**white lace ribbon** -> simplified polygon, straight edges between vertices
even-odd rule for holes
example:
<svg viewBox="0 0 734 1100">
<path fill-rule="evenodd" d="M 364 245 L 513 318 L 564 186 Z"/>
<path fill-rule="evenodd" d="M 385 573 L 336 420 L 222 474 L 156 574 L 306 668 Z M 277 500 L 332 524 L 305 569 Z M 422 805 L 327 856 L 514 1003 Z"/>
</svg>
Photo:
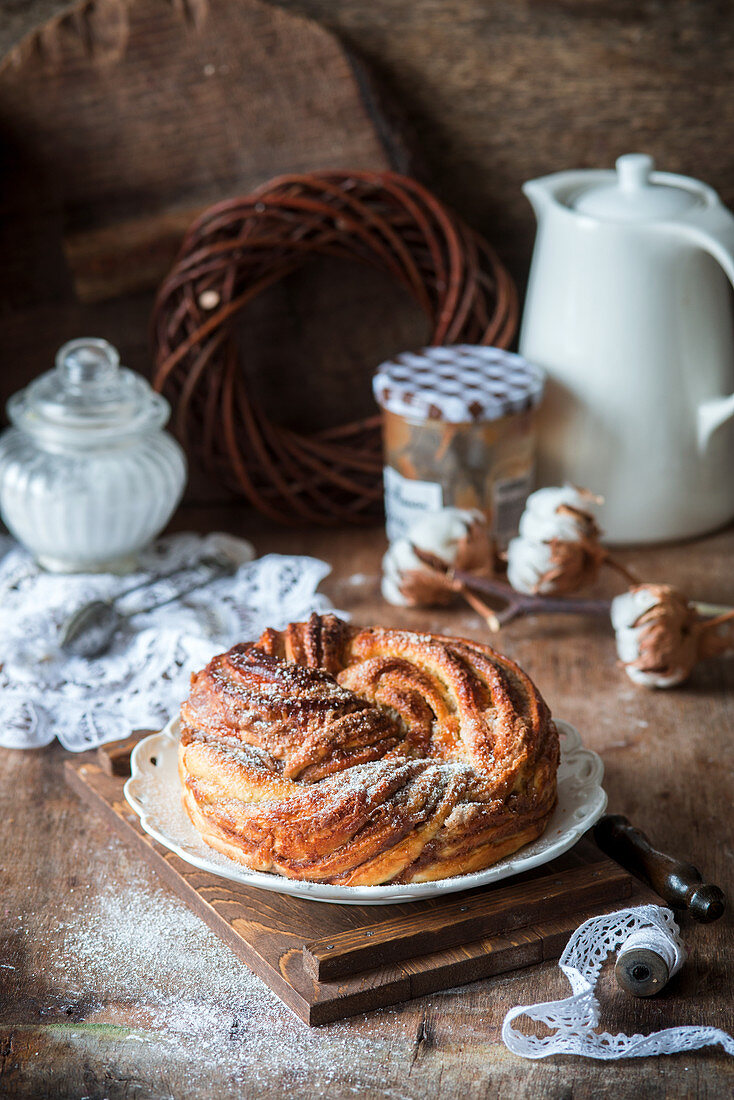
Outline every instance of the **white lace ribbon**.
<svg viewBox="0 0 734 1100">
<path fill-rule="evenodd" d="M 160 728 L 176 711 L 187 692 L 190 673 L 204 665 L 214 654 L 240 641 L 255 639 L 268 626 L 278 628 L 331 608 L 331 603 L 316 590 L 331 568 L 324 562 L 310 557 L 271 555 L 253 561 L 250 543 L 221 534 L 205 536 L 181 533 L 159 541 L 140 555 L 137 572 L 121 577 L 110 574 L 55 575 L 41 570 L 27 553 L 9 540 L 0 540 L 0 594 L 0 747 L 36 748 L 58 738 L 67 750 L 82 751 L 129 735 L 134 728 Z M 194 565 L 203 555 L 224 552 L 241 564 L 234 574 L 216 580 L 176 602 L 141 616 L 120 630 L 108 654 L 91 661 L 64 655 L 57 646 L 62 625 L 79 606 L 93 599 L 109 599 L 147 578 L 184 565 Z M 119 606 L 126 611 L 143 608 L 176 592 L 176 578 L 157 582 L 154 588 L 125 597 Z"/>
<path fill-rule="evenodd" d="M 588 920 L 573 933 L 559 961 L 559 967 L 571 984 L 572 995 L 562 1000 L 517 1007 L 508 1012 L 503 1023 L 502 1039 L 512 1052 L 530 1059 L 540 1059 L 556 1054 L 575 1054 L 602 1060 L 676 1053 L 719 1043 L 727 1053 L 734 1055 L 734 1040 L 725 1031 L 712 1027 L 686 1026 L 668 1028 L 645 1036 L 598 1033 L 600 1006 L 594 992 L 604 962 L 609 955 L 627 946 L 646 946 L 660 953 L 668 965 L 671 977 L 683 965 L 686 953 L 671 911 L 654 905 L 644 905 L 634 908 L 624 909 Z M 543 1037 L 521 1033 L 511 1025 L 521 1016 L 544 1025 L 554 1033 Z"/>
</svg>

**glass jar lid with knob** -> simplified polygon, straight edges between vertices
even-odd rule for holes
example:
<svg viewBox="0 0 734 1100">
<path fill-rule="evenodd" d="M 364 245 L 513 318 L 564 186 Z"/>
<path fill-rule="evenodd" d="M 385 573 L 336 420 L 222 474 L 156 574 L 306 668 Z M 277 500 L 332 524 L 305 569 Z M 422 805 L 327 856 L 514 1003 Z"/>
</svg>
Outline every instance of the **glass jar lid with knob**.
<svg viewBox="0 0 734 1100">
<path fill-rule="evenodd" d="M 18 429 L 35 437 L 39 442 L 71 447 L 86 448 L 162 427 L 171 412 L 166 400 L 154 391 L 142 376 L 122 366 L 117 350 L 103 338 L 80 338 L 64 344 L 56 355 L 56 368 L 41 375 L 9 400 L 7 408 L 9 418 Z"/>
</svg>

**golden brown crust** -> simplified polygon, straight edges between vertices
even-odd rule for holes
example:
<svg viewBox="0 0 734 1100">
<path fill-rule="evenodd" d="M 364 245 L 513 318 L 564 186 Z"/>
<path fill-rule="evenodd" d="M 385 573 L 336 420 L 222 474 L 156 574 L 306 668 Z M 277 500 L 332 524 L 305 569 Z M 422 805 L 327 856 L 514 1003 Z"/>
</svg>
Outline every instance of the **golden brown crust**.
<svg viewBox="0 0 734 1100">
<path fill-rule="evenodd" d="M 267 630 L 256 644 L 235 646 L 192 677 L 191 694 L 181 709 L 182 731 L 179 761 L 185 808 L 207 844 L 250 867 L 300 879 L 356 885 L 433 880 L 483 869 L 541 835 L 555 806 L 558 738 L 547 707 L 533 684 L 517 665 L 486 646 L 460 639 L 377 628 L 355 630 L 333 616 L 313 615 L 307 623 L 292 624 L 283 631 Z"/>
</svg>

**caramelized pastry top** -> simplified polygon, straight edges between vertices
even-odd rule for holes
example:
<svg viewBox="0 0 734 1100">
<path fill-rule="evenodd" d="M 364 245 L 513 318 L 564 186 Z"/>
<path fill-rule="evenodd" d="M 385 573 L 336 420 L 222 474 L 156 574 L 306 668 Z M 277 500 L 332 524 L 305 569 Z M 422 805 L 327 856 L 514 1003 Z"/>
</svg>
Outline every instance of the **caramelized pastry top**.
<svg viewBox="0 0 734 1100">
<path fill-rule="evenodd" d="M 186 810 L 208 844 L 253 868 L 298 878 L 355 885 L 429 880 L 483 869 L 541 834 L 555 805 L 558 738 L 547 707 L 532 683 L 516 664 L 484 645 L 448 637 L 377 628 L 355 630 L 333 616 L 312 616 L 308 622 L 265 632 L 256 644 L 237 645 L 192 677 L 191 695 L 182 707 L 180 770 Z"/>
</svg>

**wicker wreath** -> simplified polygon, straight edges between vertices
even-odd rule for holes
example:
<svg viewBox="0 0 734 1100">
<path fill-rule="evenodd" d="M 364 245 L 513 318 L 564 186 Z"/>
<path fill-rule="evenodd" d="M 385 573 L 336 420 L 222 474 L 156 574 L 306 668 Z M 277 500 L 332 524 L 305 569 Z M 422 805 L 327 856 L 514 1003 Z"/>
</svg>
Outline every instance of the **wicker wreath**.
<svg viewBox="0 0 734 1100">
<path fill-rule="evenodd" d="M 365 262 L 391 276 L 409 292 L 431 321 L 431 344 L 469 343 L 508 346 L 517 325 L 517 297 L 513 282 L 489 245 L 416 181 L 393 173 L 326 172 L 278 177 L 249 196 L 215 204 L 190 227 L 175 264 L 157 295 L 153 319 L 156 388 L 166 393 L 175 409 L 174 428 L 185 447 L 218 479 L 245 496 L 259 510 L 278 522 L 359 523 L 379 514 L 382 499 L 380 430 L 377 416 L 311 434 L 301 434 L 272 422 L 249 393 L 238 359 L 235 317 L 259 293 L 302 266 L 314 254 Z"/>
</svg>

